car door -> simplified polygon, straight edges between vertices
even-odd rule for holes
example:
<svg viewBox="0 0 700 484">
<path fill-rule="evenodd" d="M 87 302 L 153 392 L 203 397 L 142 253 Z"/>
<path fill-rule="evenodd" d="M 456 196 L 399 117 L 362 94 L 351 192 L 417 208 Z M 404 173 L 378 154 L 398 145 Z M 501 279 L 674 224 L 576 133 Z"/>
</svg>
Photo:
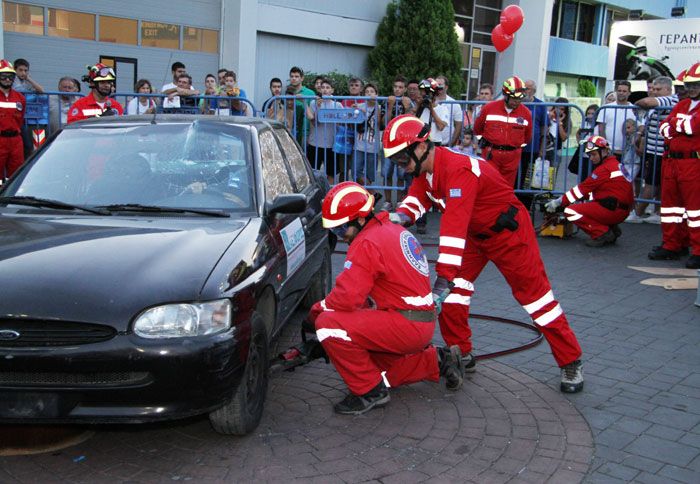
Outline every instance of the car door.
<svg viewBox="0 0 700 484">
<path fill-rule="evenodd" d="M 307 262 L 304 269 L 307 273 L 305 277 L 312 278 L 318 271 L 323 261 L 324 251 L 328 247 L 327 232 L 322 225 L 322 216 L 321 209 L 326 190 L 318 184 L 309 164 L 292 137 L 286 129 L 280 126 L 273 130 L 279 141 L 281 148 L 290 168 L 292 180 L 296 192 L 304 194 L 307 198 L 308 204 L 307 209 L 301 219 L 305 234 L 307 251 Z"/>
<path fill-rule="evenodd" d="M 277 246 L 277 252 L 280 256 L 272 269 L 277 274 L 276 278 L 279 283 L 277 289 L 279 305 L 277 312 L 278 316 L 278 322 L 282 323 L 291 313 L 310 280 L 309 272 L 305 266 L 308 260 L 306 234 L 303 220 L 305 216 L 304 212 L 297 214 L 281 214 L 265 215 L 267 224 L 272 234 L 272 238 Z M 262 174 L 266 203 L 271 203 L 278 195 L 295 193 L 290 170 L 283 155 L 277 140 L 271 129 L 263 129 L 258 133 L 262 167 Z"/>
</svg>

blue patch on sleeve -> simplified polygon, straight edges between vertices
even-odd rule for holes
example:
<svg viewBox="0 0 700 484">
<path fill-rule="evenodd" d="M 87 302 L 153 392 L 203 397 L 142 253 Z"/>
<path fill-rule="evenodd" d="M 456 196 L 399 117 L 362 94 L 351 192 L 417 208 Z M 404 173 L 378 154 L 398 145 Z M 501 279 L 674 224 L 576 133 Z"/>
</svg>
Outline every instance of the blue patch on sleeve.
<svg viewBox="0 0 700 484">
<path fill-rule="evenodd" d="M 593 173 L 592 175 L 591 173 L 591 177 L 592 179 L 596 179 L 598 178 L 597 174 Z"/>
<path fill-rule="evenodd" d="M 459 188 L 453 188 L 449 190 L 449 194 L 450 198 L 460 198 L 462 195 L 461 189 Z"/>
<path fill-rule="evenodd" d="M 345 261 L 344 264 L 344 269 L 350 269 L 352 265 L 352 262 L 350 261 Z"/>
</svg>

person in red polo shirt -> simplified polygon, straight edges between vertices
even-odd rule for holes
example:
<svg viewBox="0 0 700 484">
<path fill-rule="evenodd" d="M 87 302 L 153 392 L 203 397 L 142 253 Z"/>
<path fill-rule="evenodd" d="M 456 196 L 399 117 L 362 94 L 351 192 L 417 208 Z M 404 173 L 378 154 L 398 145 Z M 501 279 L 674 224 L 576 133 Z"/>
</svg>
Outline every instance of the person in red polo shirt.
<svg viewBox="0 0 700 484">
<path fill-rule="evenodd" d="M 20 93 L 12 89 L 16 73 L 11 62 L 3 59 L 0 64 L 0 180 L 10 177 L 24 162 L 23 143 L 20 133 L 23 124 L 26 104 L 25 97 Z"/>
<path fill-rule="evenodd" d="M 88 118 L 111 115 L 122 115 L 124 110 L 120 103 L 113 99 L 109 98 L 116 79 L 113 69 L 103 64 L 99 63 L 93 66 L 88 66 L 88 74 L 83 77 L 83 81 L 88 83 L 92 91 L 86 96 L 77 100 L 69 109 L 67 120 L 68 124 Z"/>
</svg>

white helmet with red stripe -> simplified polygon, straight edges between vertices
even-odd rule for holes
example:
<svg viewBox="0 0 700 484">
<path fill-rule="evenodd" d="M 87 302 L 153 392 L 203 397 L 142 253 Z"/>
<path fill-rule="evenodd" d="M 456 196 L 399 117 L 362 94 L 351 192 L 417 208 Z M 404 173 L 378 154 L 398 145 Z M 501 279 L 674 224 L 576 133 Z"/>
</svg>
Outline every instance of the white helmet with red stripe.
<svg viewBox="0 0 700 484">
<path fill-rule="evenodd" d="M 398 116 L 391 120 L 385 129 L 382 140 L 385 157 L 389 158 L 415 143 L 422 142 L 427 140 L 430 132 L 430 126 L 426 124 L 414 115 L 407 114 Z"/>
<path fill-rule="evenodd" d="M 324 228 L 331 228 L 338 227 L 360 217 L 367 217 L 372 211 L 374 204 L 374 197 L 361 185 L 357 183 L 348 181 L 337 184 L 327 193 L 323 201 L 322 208 L 322 223 Z"/>
</svg>

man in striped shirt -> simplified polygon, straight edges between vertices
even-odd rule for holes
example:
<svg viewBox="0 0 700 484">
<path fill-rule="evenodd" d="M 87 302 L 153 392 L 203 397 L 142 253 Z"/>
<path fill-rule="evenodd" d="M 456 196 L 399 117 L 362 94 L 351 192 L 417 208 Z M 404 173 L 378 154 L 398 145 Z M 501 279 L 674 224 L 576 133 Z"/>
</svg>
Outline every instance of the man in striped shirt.
<svg viewBox="0 0 700 484">
<path fill-rule="evenodd" d="M 639 107 L 649 110 L 645 118 L 646 145 L 642 171 L 642 175 L 645 183 L 640 193 L 640 199 L 650 199 L 660 193 L 661 172 L 662 158 L 664 150 L 664 138 L 659 132 L 659 126 L 661 121 L 678 102 L 678 96 L 673 93 L 673 80 L 668 77 L 657 77 L 652 84 L 651 96 L 641 99 L 635 103 Z M 648 217 L 642 218 L 648 203 L 640 202 L 627 220 L 628 222 L 637 223 L 641 221 L 652 223 L 659 223 L 659 215 L 655 214 Z"/>
</svg>

